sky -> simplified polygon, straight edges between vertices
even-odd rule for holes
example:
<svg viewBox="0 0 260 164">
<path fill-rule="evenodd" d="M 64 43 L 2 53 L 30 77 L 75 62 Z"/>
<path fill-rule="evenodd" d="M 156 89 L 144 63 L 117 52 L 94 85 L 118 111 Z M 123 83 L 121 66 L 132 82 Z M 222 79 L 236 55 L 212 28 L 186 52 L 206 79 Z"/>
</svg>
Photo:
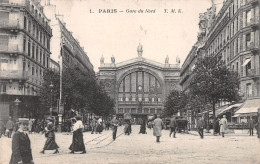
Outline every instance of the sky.
<svg viewBox="0 0 260 164">
<path fill-rule="evenodd" d="M 56 5 L 57 13 L 63 15 L 68 29 L 79 42 L 87 54 L 96 72 L 97 72 L 100 65 L 100 59 L 102 55 L 105 59 L 105 63 L 110 63 L 112 54 L 115 57 L 116 63 L 137 57 L 137 47 L 140 42 L 143 46 L 143 57 L 162 63 L 164 63 L 166 56 L 168 55 L 170 64 L 176 63 L 176 57 L 179 56 L 182 64 L 197 39 L 197 35 L 199 31 L 198 22 L 199 24 L 199 13 L 205 13 L 211 6 L 211 0 L 50 0 L 51 4 Z M 218 11 L 222 6 L 223 0 L 214 0 Z M 156 13 L 146 13 L 145 10 L 154 11 Z M 134 12 L 136 9 L 136 13 L 126 12 L 130 10 Z M 108 9 L 114 12 L 108 14 Z M 144 13 L 137 13 L 140 9 Z M 169 13 L 164 13 L 166 8 Z M 172 12 L 172 9 L 176 11 L 176 13 Z"/>
</svg>

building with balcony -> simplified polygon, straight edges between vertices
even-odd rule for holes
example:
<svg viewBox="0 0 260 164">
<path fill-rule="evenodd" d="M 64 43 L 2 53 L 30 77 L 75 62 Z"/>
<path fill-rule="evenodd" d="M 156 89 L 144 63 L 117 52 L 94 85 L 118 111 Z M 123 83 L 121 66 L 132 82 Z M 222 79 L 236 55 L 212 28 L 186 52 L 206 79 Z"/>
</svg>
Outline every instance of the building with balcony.
<svg viewBox="0 0 260 164">
<path fill-rule="evenodd" d="M 167 95 L 169 94 L 171 90 L 176 89 L 181 90 L 180 86 L 178 85 L 179 81 L 179 77 L 180 65 L 178 60 L 176 64 L 169 64 L 169 60 L 168 55 L 165 60 L 165 64 L 163 64 L 150 60 L 146 58 L 142 57 L 143 49 L 140 43 L 137 49 L 138 57 L 119 63 L 115 63 L 115 58 L 111 56 L 111 63 L 105 63 L 103 57 L 101 57 L 100 62 L 101 62 L 97 76 L 100 82 L 104 87 L 109 96 L 115 100 L 116 104 L 116 113 L 122 118 L 124 113 L 129 113 L 135 118 L 140 118 L 148 115 L 155 114 L 161 114 L 163 109 L 163 104 Z"/>
<path fill-rule="evenodd" d="M 67 29 L 66 24 L 63 19 L 63 15 L 58 15 L 56 11 L 56 6 L 51 4 L 49 0 L 45 0 L 47 1 L 42 1 L 42 2 L 44 6 L 44 12 L 46 15 L 50 20 L 50 24 L 52 28 L 53 32 L 53 36 L 50 43 L 50 46 L 52 54 L 51 56 L 52 60 L 60 64 L 61 71 L 65 68 L 71 68 L 75 67 L 79 68 L 83 72 L 90 74 L 93 78 L 95 77 L 95 73 L 93 69 L 93 65 L 91 63 L 87 54 L 84 50 L 84 47 L 81 47 L 79 42 L 72 34 L 72 32 Z"/>
<path fill-rule="evenodd" d="M 44 15 L 43 9 L 38 0 L 5 0 L 0 2 L 0 76 L 0 103 L 1 109 L 0 111 L 1 119 L 8 119 L 8 116 L 13 115 L 13 111 L 15 108 L 14 101 L 17 97 L 21 102 L 18 106 L 18 117 L 32 117 L 38 109 L 37 96 L 42 83 L 43 72 L 49 68 L 50 58 L 50 40 L 52 36 L 52 31 L 49 25 L 49 19 Z"/>
<path fill-rule="evenodd" d="M 260 97 L 260 60 L 259 56 L 260 50 L 260 41 L 259 27 L 260 23 L 259 16 L 260 9 L 258 0 L 224 0 L 223 5 L 218 14 L 212 17 L 212 23 L 208 24 L 206 30 L 201 30 L 205 35 L 202 46 L 199 47 L 197 53 L 194 54 L 202 57 L 206 55 L 209 56 L 220 56 L 225 62 L 228 68 L 238 72 L 240 81 L 240 93 L 244 100 Z M 193 53 L 190 53 L 184 63 L 181 69 L 181 79 L 181 83 L 183 90 L 188 90 L 187 84 L 184 83 L 189 81 L 189 79 L 185 73 L 186 67 L 192 68 L 194 61 L 190 59 Z M 200 22 L 208 22 L 208 15 L 205 20 L 200 18 Z M 217 105 L 220 106 L 227 104 L 224 102 Z M 198 39 L 201 39 L 200 35 L 198 35 Z M 224 111 L 228 113 L 228 110 Z"/>
</svg>

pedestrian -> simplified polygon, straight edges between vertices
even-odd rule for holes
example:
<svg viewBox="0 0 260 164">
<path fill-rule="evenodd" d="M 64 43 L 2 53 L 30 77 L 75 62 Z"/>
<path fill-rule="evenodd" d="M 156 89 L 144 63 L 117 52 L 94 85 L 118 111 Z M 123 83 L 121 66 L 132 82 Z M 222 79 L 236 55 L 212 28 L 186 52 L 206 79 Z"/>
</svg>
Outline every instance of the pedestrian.
<svg viewBox="0 0 260 164">
<path fill-rule="evenodd" d="M 170 133 L 169 136 L 171 137 L 172 132 L 173 134 L 173 138 L 176 138 L 176 136 L 177 124 L 176 119 L 174 115 L 172 115 L 172 118 L 170 120 L 170 124 L 169 125 L 170 129 Z"/>
<path fill-rule="evenodd" d="M 46 121 L 47 121 L 47 127 L 45 129 L 45 137 L 47 138 L 43 149 L 40 153 L 44 154 L 45 152 L 45 150 L 55 150 L 54 154 L 55 154 L 59 153 L 58 149 L 59 147 L 56 142 L 55 140 L 54 125 L 52 122 L 53 121 L 51 117 L 48 117 Z"/>
<path fill-rule="evenodd" d="M 125 125 L 124 129 L 125 135 L 130 135 L 130 119 L 125 119 Z"/>
<path fill-rule="evenodd" d="M 4 136 L 5 130 L 5 126 L 2 120 L 0 120 L 0 139 L 3 134 Z"/>
<path fill-rule="evenodd" d="M 108 130 L 109 130 L 110 125 L 110 121 L 106 120 L 105 125 L 105 129 Z"/>
<path fill-rule="evenodd" d="M 146 129 L 146 123 L 145 118 L 143 118 L 141 124 L 139 134 L 142 133 L 143 134 L 147 134 Z"/>
<path fill-rule="evenodd" d="M 32 130 L 33 122 L 31 118 L 29 121 L 28 130 L 29 128 L 29 134 L 32 134 Z"/>
<path fill-rule="evenodd" d="M 202 116 L 198 121 L 197 124 L 197 129 L 199 134 L 202 140 L 204 137 L 204 136 L 203 132 L 205 124 Z"/>
<path fill-rule="evenodd" d="M 219 122 L 219 118 L 215 118 L 214 123 L 214 135 L 215 135 L 219 134 L 220 136 L 220 129 Z"/>
<path fill-rule="evenodd" d="M 160 138 L 162 135 L 161 131 L 165 128 L 165 126 L 161 118 L 160 119 L 160 115 L 157 115 L 157 118 L 154 120 L 153 125 L 153 135 L 156 136 L 156 142 L 160 142 Z"/>
<path fill-rule="evenodd" d="M 91 122 L 91 126 L 92 130 L 91 134 L 95 133 L 93 132 L 97 133 L 96 130 L 97 125 L 97 121 L 95 117 L 94 117 Z"/>
<path fill-rule="evenodd" d="M 15 123 L 14 121 L 13 132 L 16 132 L 19 128 L 19 123 L 18 119 Z"/>
<path fill-rule="evenodd" d="M 102 120 L 100 117 L 97 121 L 97 123 L 96 132 L 100 134 L 103 130 L 102 121 Z"/>
<path fill-rule="evenodd" d="M 251 116 L 249 121 L 248 122 L 249 128 L 250 136 L 253 136 L 254 122 L 252 118 L 252 116 Z"/>
<path fill-rule="evenodd" d="M 114 115 L 112 121 L 111 119 L 112 130 L 113 132 L 112 135 L 114 141 L 116 139 L 117 129 L 118 125 L 119 127 L 119 120 L 118 120 L 116 115 Z"/>
<path fill-rule="evenodd" d="M 34 163 L 32 155 L 31 146 L 30 140 L 27 134 L 28 126 L 28 120 L 26 119 L 19 119 L 19 125 L 18 123 L 19 128 L 14 134 L 12 140 L 12 153 L 11 157 L 10 164 L 34 164 Z"/>
<path fill-rule="evenodd" d="M 7 123 L 6 124 L 6 128 L 8 131 L 7 136 L 8 134 L 8 138 L 11 138 L 12 133 L 14 126 L 14 124 L 12 120 L 11 121 L 11 117 L 9 117 L 9 119 Z"/>
<path fill-rule="evenodd" d="M 73 134 L 72 143 L 69 148 L 72 151 L 69 153 L 74 154 L 74 152 L 82 151 L 81 154 L 85 154 L 86 153 L 83 137 L 83 128 L 84 128 L 83 124 L 81 120 L 81 116 L 76 116 L 76 120 L 77 120 L 73 127 L 72 132 Z"/>
<path fill-rule="evenodd" d="M 225 115 L 223 115 L 223 117 L 219 122 L 220 128 L 220 132 L 222 135 L 223 138 L 225 133 L 225 132 L 227 128 L 227 120 Z"/>
</svg>

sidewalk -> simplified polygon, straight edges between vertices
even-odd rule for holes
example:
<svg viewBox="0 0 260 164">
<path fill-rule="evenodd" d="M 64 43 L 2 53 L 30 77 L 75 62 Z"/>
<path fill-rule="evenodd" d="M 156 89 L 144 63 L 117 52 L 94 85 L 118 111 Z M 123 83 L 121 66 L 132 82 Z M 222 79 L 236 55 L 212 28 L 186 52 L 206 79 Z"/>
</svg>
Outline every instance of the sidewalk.
<svg viewBox="0 0 260 164">
<path fill-rule="evenodd" d="M 249 136 L 249 130 L 247 129 L 242 130 L 238 129 L 228 129 L 226 133 L 225 134 L 225 135 L 230 136 Z M 205 132 L 208 130 L 204 129 L 204 136 L 214 136 L 213 134 L 213 130 L 211 129 L 209 133 Z M 193 130 L 189 131 L 188 130 L 188 134 L 197 136 L 199 135 L 197 131 Z M 256 135 L 256 130 L 254 130 L 254 134 L 256 137 L 257 133 Z"/>
</svg>

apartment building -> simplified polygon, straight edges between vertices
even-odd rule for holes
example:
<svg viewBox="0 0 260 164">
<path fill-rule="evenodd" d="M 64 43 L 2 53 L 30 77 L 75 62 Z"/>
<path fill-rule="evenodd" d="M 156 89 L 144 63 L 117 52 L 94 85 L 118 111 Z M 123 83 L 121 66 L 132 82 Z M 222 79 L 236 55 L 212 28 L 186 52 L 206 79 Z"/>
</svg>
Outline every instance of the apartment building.
<svg viewBox="0 0 260 164">
<path fill-rule="evenodd" d="M 41 86 L 43 73 L 45 70 L 49 69 L 50 63 L 50 40 L 52 36 L 52 31 L 49 25 L 49 21 L 43 12 L 43 8 L 38 0 L 5 0 L 0 2 L 0 76 L 0 104 L 1 108 L 0 111 L 1 119 L 5 120 L 10 116 L 14 117 L 15 120 L 18 117 L 31 117 L 36 114 L 38 109 L 37 98 L 38 92 Z M 18 99 L 18 104 L 13 102 Z M 17 115 L 13 114 L 17 113 Z"/>
<path fill-rule="evenodd" d="M 241 106 L 242 113 L 237 113 L 236 117 L 242 116 L 255 115 L 257 110 L 260 106 L 259 102 L 260 90 L 260 83 L 259 79 L 260 75 L 260 64 L 259 54 L 260 50 L 259 17 L 259 13 L 260 9 L 258 0 L 224 0 L 223 5 L 218 14 L 212 17 L 211 23 L 205 23 L 206 22 L 210 22 L 209 15 L 205 17 L 207 19 L 200 19 L 200 23 L 204 22 L 207 28 L 198 34 L 198 39 L 201 39 L 200 35 L 205 33 L 205 40 L 203 40 L 203 46 L 199 47 L 197 52 L 191 51 L 184 63 L 181 69 L 181 83 L 183 90 L 188 90 L 191 76 L 187 76 L 187 70 L 189 70 L 189 75 L 192 74 L 192 70 L 196 57 L 191 56 L 202 56 L 206 55 L 217 56 L 221 56 L 229 68 L 238 72 L 240 81 L 240 95 L 245 102 L 241 105 L 236 107 L 240 108 Z M 223 109 L 220 113 L 224 114 L 233 108 Z M 234 110 L 228 114 L 231 118 L 234 114 Z M 227 104 L 224 102 L 217 105 L 220 106 Z M 255 110 L 248 111 L 249 107 Z M 244 105 L 246 108 L 242 109 Z"/>
</svg>

